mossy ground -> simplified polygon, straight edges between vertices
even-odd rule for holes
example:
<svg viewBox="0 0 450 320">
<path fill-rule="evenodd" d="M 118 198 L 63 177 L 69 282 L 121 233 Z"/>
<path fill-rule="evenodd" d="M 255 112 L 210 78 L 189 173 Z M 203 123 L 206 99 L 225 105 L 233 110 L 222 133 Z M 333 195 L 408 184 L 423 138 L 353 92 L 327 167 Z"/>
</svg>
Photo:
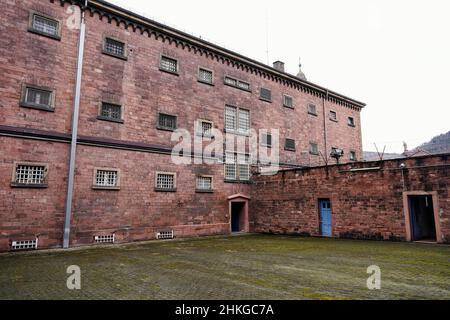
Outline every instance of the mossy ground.
<svg viewBox="0 0 450 320">
<path fill-rule="evenodd" d="M 261 235 L 229 236 L 180 241 L 158 242 L 67 251 L 41 252 L 0 255 L 0 299 L 297 299 L 450 299 L 450 247 L 436 245 L 327 239 Z M 378 265 L 382 271 L 381 290 L 370 291 L 366 288 L 367 266 Z M 66 286 L 67 275 L 66 270 L 69 265 L 78 265 L 81 269 L 82 290 L 70 291 Z"/>
</svg>

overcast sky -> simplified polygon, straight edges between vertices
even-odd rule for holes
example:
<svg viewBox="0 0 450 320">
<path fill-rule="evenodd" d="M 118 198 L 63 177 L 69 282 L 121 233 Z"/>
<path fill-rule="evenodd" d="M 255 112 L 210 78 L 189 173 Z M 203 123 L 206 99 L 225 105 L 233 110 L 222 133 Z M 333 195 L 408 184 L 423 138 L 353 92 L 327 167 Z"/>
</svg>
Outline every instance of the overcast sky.
<svg viewBox="0 0 450 320">
<path fill-rule="evenodd" d="M 137 0 L 108 0 L 118 5 L 208 40 L 267 64 L 267 37 L 269 45 L 269 61 L 281 60 L 286 63 L 286 71 L 295 74 L 298 70 L 298 58 L 302 58 L 303 70 L 310 81 L 366 103 L 367 107 L 362 112 L 363 141 L 365 150 L 375 150 L 374 142 L 381 148 L 387 146 L 386 152 L 399 152 L 403 150 L 402 141 L 406 141 L 410 149 L 429 140 L 436 135 L 450 131 L 450 105 L 448 101 L 450 68 L 450 0 L 417 1 L 413 0 L 266 0 L 251 1 L 237 0 L 218 1 L 204 0 L 169 0 L 159 1 Z"/>
</svg>

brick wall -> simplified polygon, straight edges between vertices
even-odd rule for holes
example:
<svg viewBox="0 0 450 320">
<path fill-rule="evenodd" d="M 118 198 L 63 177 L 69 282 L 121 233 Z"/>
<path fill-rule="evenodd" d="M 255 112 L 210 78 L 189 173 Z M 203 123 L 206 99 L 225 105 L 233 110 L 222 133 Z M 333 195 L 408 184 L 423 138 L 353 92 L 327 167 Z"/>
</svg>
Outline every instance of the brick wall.
<svg viewBox="0 0 450 320">
<path fill-rule="evenodd" d="M 325 198 L 331 199 L 332 207 L 332 228 L 334 236 L 350 238 L 406 240 L 406 229 L 403 196 L 404 192 L 420 191 L 429 192 L 436 192 L 438 201 L 436 205 L 441 214 L 439 222 L 443 238 L 438 240 L 450 242 L 450 155 L 443 155 L 404 160 L 395 160 L 382 162 L 364 163 L 306 169 L 281 172 L 274 176 L 260 176 L 255 178 L 256 182 L 253 186 L 250 209 L 256 232 L 268 232 L 272 233 L 320 235 L 318 200 Z M 382 168 L 374 170 L 350 171 L 351 169 L 377 167 Z M 402 172 L 399 168 L 403 162 L 406 166 L 403 185 Z"/>
</svg>

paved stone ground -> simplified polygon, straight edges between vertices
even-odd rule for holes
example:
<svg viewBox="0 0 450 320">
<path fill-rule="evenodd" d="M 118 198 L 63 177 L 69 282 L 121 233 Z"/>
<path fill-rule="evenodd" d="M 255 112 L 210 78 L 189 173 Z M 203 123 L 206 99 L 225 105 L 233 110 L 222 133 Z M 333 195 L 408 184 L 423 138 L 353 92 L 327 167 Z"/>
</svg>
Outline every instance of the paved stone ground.
<svg viewBox="0 0 450 320">
<path fill-rule="evenodd" d="M 0 255 L 0 299 L 450 299 L 450 246 L 402 243 L 355 241 L 343 240 L 261 235 L 248 235 L 229 237 L 205 238 L 181 241 L 158 242 L 67 251 Z M 82 273 L 82 290 L 71 291 L 66 288 L 66 268 L 71 265 L 79 265 Z M 371 291 L 366 288 L 367 267 L 371 265 L 378 265 L 382 272 L 382 290 Z"/>
</svg>

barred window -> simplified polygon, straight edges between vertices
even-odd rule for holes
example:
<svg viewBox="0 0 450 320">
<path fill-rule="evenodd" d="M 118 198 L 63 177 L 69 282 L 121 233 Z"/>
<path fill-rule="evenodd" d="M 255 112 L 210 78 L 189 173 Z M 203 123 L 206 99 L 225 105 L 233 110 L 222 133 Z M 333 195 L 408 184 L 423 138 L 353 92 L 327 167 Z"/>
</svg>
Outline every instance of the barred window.
<svg viewBox="0 0 450 320">
<path fill-rule="evenodd" d="M 284 106 L 289 108 L 293 108 L 293 98 L 287 95 L 284 95 L 283 98 L 283 104 Z"/>
<path fill-rule="evenodd" d="M 202 82 L 209 83 L 207 84 L 212 84 L 213 82 L 213 72 L 209 70 L 207 70 L 203 68 L 199 68 L 199 76 L 198 80 Z"/>
<path fill-rule="evenodd" d="M 246 91 L 250 91 L 250 84 L 244 81 L 240 80 L 234 78 L 229 76 L 225 76 L 224 80 L 224 84 L 241 89 Z"/>
<path fill-rule="evenodd" d="M 318 145 L 316 143 L 312 143 L 311 141 L 310 146 L 310 151 L 309 149 L 310 154 L 314 155 L 318 155 L 319 153 L 318 149 Z"/>
<path fill-rule="evenodd" d="M 101 110 L 100 117 L 103 119 L 116 121 L 120 121 L 122 118 L 122 107 L 119 105 L 104 102 L 101 106 Z"/>
<path fill-rule="evenodd" d="M 355 126 L 355 122 L 353 117 L 348 117 L 348 125 L 353 127 Z"/>
<path fill-rule="evenodd" d="M 105 38 L 104 48 L 104 52 L 118 57 L 125 57 L 126 52 L 125 51 L 125 43 L 109 38 Z"/>
<path fill-rule="evenodd" d="M 113 187 L 118 187 L 119 185 L 119 174 L 117 170 L 116 170 L 97 169 L 95 173 L 95 186 L 98 187 L 106 187 L 104 188 Z"/>
<path fill-rule="evenodd" d="M 15 170 L 14 174 L 13 183 L 15 185 L 31 186 L 36 185 L 46 185 L 47 166 L 43 165 L 28 163 L 19 163 L 15 165 Z"/>
<path fill-rule="evenodd" d="M 269 134 L 262 134 L 261 137 L 261 144 L 262 146 L 271 147 L 272 145 L 272 136 Z"/>
<path fill-rule="evenodd" d="M 296 144 L 294 139 L 292 139 L 286 138 L 285 143 L 285 150 L 294 151 L 296 150 Z"/>
<path fill-rule="evenodd" d="M 52 108 L 52 91 L 33 87 L 29 87 L 27 86 L 25 90 L 24 102 L 26 105 L 40 107 L 48 108 Z"/>
<path fill-rule="evenodd" d="M 213 189 L 213 185 L 212 183 L 213 179 L 212 177 L 204 176 L 198 176 L 196 180 L 196 189 L 200 191 L 210 191 Z"/>
<path fill-rule="evenodd" d="M 245 154 L 239 154 L 231 152 L 226 152 L 225 157 L 224 172 L 225 170 L 225 180 L 235 180 L 248 181 L 250 178 L 250 170 L 249 155 Z"/>
<path fill-rule="evenodd" d="M 265 88 L 261 88 L 260 91 L 260 99 L 268 102 L 271 102 L 271 92 L 270 90 Z"/>
<path fill-rule="evenodd" d="M 337 121 L 337 113 L 334 111 L 330 111 L 329 116 L 330 120 L 335 121 Z"/>
<path fill-rule="evenodd" d="M 309 104 L 308 107 L 308 113 L 313 115 L 317 115 L 316 105 L 312 104 Z"/>
<path fill-rule="evenodd" d="M 59 35 L 59 22 L 56 20 L 37 14 L 32 14 L 31 25 L 31 30 L 36 31 L 40 33 L 54 37 L 58 37 Z"/>
<path fill-rule="evenodd" d="M 250 112 L 247 110 L 243 109 L 239 109 L 238 126 L 238 130 L 239 132 L 247 134 L 250 129 Z"/>
<path fill-rule="evenodd" d="M 160 113 L 159 116 L 158 123 L 158 127 L 159 129 L 170 130 L 175 130 L 177 127 L 177 118 L 176 116 L 164 114 Z"/>
<path fill-rule="evenodd" d="M 236 107 L 228 106 L 226 106 L 225 111 L 225 129 L 233 131 L 236 130 L 236 123 L 237 119 L 236 115 L 237 109 Z"/>
<path fill-rule="evenodd" d="M 248 110 L 235 107 L 231 106 L 226 106 L 225 113 L 225 129 L 228 131 L 237 131 L 243 134 L 248 134 L 250 127 L 250 113 Z"/>
<path fill-rule="evenodd" d="M 177 73 L 178 71 L 178 63 L 176 59 L 170 58 L 165 56 L 161 56 L 160 67 L 161 70 L 167 71 L 173 73 Z"/>
<path fill-rule="evenodd" d="M 199 120 L 198 125 L 198 134 L 204 137 L 212 137 L 213 122 L 204 120 Z"/>
<path fill-rule="evenodd" d="M 176 174 L 174 173 L 157 173 L 156 180 L 156 189 L 159 190 L 172 191 L 176 189 Z"/>
</svg>

